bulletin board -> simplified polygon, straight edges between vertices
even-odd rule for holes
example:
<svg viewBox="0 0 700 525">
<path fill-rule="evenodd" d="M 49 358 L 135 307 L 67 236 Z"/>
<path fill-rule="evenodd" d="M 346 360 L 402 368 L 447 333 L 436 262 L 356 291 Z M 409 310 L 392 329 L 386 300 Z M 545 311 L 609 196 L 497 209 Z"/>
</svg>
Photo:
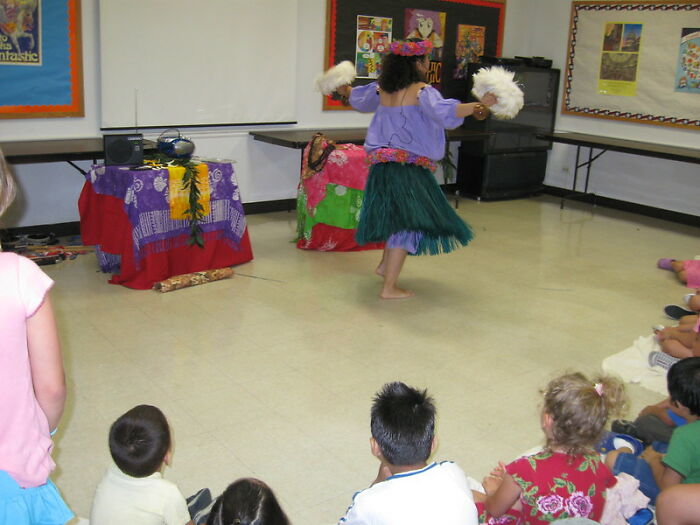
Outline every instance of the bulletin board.
<svg viewBox="0 0 700 525">
<path fill-rule="evenodd" d="M 477 60 L 479 56 L 501 56 L 506 0 L 417 0 L 410 2 L 403 0 L 327 0 L 326 51 L 324 65 L 326 69 L 345 60 L 355 63 L 357 76 L 356 85 L 365 84 L 376 80 L 381 59 L 391 40 L 403 40 L 408 37 L 430 38 L 434 44 L 428 82 L 439 88 L 446 97 L 465 99 L 467 86 L 466 64 Z M 323 110 L 337 110 L 348 109 L 338 101 L 328 97 L 323 97 Z"/>
<path fill-rule="evenodd" d="M 83 94 L 80 0 L 26 0 L 21 2 L 0 2 L 0 77 L 2 81 L 0 92 L 0 119 L 63 117 L 84 117 Z"/>
<path fill-rule="evenodd" d="M 628 121 L 637 123 L 700 129 L 700 1 L 681 0 L 675 2 L 641 1 L 574 1 L 572 5 L 562 114 Z"/>
</svg>

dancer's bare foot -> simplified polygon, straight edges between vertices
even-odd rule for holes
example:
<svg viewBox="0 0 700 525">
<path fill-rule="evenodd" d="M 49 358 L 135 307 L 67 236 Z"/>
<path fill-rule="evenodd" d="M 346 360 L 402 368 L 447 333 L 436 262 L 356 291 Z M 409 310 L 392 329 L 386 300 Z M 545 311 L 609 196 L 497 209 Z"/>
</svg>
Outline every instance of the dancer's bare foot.
<svg viewBox="0 0 700 525">
<path fill-rule="evenodd" d="M 384 277 L 385 273 L 385 263 L 382 262 L 375 270 L 375 274 Z"/>
<path fill-rule="evenodd" d="M 403 289 L 396 287 L 386 289 L 382 289 L 380 294 L 380 298 L 385 299 L 403 299 L 411 297 L 416 294 L 412 291 Z"/>
</svg>

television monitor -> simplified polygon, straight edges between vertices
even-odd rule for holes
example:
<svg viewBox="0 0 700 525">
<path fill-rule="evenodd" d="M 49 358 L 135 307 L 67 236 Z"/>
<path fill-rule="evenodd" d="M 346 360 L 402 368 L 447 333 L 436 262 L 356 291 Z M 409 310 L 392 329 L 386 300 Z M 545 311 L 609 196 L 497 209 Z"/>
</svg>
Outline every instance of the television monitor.
<svg viewBox="0 0 700 525">
<path fill-rule="evenodd" d="M 524 93 L 524 106 L 514 119 L 504 120 L 491 117 L 483 121 L 478 121 L 472 118 L 465 119 L 464 128 L 469 129 L 495 132 L 491 139 L 482 144 L 476 142 L 470 147 L 481 151 L 472 151 L 473 154 L 501 153 L 546 150 L 551 149 L 551 142 L 538 139 L 535 134 L 542 131 L 550 132 L 554 130 L 560 73 L 558 69 L 534 67 L 510 63 L 512 64 L 501 66 L 515 73 L 514 79 L 518 82 Z M 469 103 L 477 99 L 470 93 L 473 86 L 473 75 L 483 67 L 489 67 L 495 64 L 477 62 L 468 64 L 468 78 L 465 92 L 458 98 Z"/>
</svg>

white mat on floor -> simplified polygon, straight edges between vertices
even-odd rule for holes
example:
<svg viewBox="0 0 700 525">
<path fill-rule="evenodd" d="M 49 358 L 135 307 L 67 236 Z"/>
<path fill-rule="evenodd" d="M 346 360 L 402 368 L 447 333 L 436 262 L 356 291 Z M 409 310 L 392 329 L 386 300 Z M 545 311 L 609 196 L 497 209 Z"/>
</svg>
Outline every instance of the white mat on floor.
<svg viewBox="0 0 700 525">
<path fill-rule="evenodd" d="M 636 339 L 632 346 L 605 359 L 601 365 L 605 372 L 617 374 L 626 382 L 638 384 L 643 387 L 667 396 L 666 371 L 659 367 L 650 367 L 648 363 L 648 354 L 652 351 L 660 351 L 659 346 L 653 335 L 641 336 Z"/>
</svg>

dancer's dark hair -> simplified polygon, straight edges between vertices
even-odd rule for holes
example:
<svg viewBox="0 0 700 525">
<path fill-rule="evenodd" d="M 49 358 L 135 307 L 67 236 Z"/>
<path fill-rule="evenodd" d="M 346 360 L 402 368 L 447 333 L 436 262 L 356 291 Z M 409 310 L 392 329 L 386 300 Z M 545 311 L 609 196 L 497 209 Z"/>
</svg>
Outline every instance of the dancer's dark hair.
<svg viewBox="0 0 700 525">
<path fill-rule="evenodd" d="M 407 87 L 416 82 L 426 82 L 425 74 L 419 71 L 417 67 L 417 62 L 425 60 L 425 55 L 404 56 L 396 54 L 389 53 L 382 59 L 381 70 L 378 80 L 378 84 L 381 90 L 387 93 L 392 93 Z M 407 41 L 414 42 L 420 42 L 422 39 L 412 38 Z"/>
</svg>

